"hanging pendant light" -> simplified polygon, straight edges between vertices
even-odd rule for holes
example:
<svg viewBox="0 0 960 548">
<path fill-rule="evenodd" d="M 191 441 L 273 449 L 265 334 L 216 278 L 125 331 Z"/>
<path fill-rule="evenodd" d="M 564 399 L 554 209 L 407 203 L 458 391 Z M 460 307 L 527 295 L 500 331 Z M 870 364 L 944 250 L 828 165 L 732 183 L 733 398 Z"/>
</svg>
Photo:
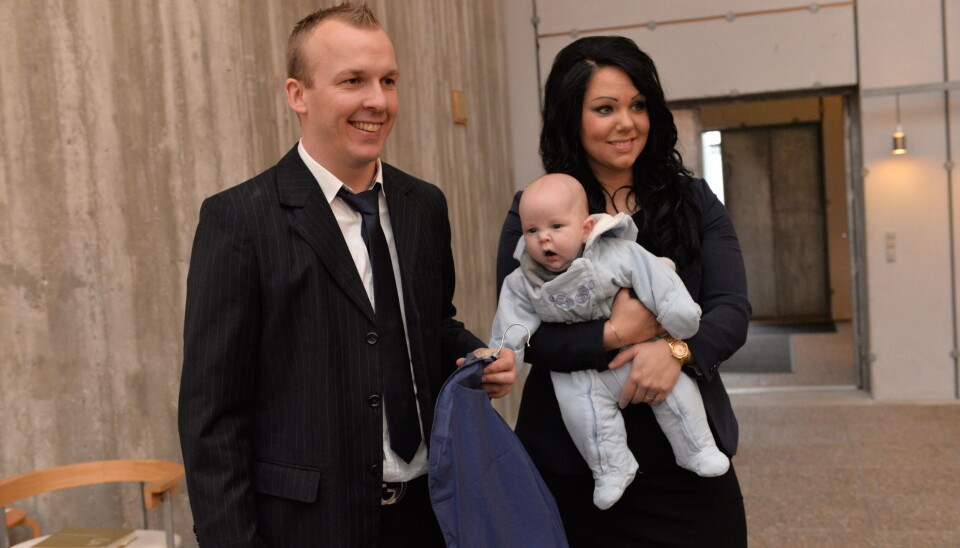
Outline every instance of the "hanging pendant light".
<svg viewBox="0 0 960 548">
<path fill-rule="evenodd" d="M 899 93 L 896 96 L 896 129 L 892 136 L 893 140 L 893 146 L 892 153 L 895 155 L 901 155 L 907 153 L 905 134 L 902 127 L 900 117 L 900 110 Z"/>
</svg>

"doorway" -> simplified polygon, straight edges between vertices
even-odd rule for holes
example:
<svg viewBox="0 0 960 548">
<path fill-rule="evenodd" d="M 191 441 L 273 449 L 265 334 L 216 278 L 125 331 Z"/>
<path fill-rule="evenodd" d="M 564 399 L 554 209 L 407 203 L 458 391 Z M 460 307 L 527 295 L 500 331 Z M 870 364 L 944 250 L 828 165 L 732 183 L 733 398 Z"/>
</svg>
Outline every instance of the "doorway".
<svg viewBox="0 0 960 548">
<path fill-rule="evenodd" d="M 708 180 L 725 203 L 737 230 L 747 270 L 749 296 L 753 309 L 747 344 L 723 365 L 724 380 L 731 392 L 806 387 L 855 389 L 862 386 L 853 327 L 852 247 L 850 241 L 847 160 L 849 125 L 843 96 L 824 96 L 688 105 L 675 110 L 684 158 L 696 174 L 708 173 Z M 705 132 L 711 132 L 712 141 L 700 139 Z M 711 166 L 711 155 L 720 168 Z"/>
</svg>

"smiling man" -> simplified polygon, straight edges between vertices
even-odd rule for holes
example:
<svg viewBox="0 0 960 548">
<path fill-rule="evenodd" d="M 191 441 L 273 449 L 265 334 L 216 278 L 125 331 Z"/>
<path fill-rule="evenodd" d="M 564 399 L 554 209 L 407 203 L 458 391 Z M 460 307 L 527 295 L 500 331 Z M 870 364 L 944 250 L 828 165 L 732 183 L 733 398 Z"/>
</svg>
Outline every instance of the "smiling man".
<svg viewBox="0 0 960 548">
<path fill-rule="evenodd" d="M 446 201 L 440 190 L 379 160 L 398 113 L 398 69 L 392 44 L 367 6 L 346 3 L 311 14 L 299 22 L 289 38 L 286 99 L 301 121 L 302 139 L 278 164 L 253 179 L 206 199 L 201 209 L 188 279 L 179 422 L 190 500 L 201 546 L 445 546 L 430 505 L 427 487 L 427 447 L 436 395 L 461 356 L 484 345 L 453 318 L 454 273 Z M 493 398 L 507 394 L 515 379 L 514 353 L 506 351 L 484 371 L 485 389 Z"/>
</svg>

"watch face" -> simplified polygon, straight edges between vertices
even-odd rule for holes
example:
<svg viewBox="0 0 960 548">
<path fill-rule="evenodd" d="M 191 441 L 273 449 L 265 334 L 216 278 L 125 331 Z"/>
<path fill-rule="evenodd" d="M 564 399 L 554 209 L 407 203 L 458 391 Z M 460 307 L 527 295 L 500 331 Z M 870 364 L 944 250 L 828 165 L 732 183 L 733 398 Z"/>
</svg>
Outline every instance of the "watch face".
<svg viewBox="0 0 960 548">
<path fill-rule="evenodd" d="M 689 351 L 688 347 L 686 343 L 681 341 L 677 341 L 672 347 L 672 351 L 673 355 L 679 359 L 684 359 L 689 355 Z"/>
</svg>

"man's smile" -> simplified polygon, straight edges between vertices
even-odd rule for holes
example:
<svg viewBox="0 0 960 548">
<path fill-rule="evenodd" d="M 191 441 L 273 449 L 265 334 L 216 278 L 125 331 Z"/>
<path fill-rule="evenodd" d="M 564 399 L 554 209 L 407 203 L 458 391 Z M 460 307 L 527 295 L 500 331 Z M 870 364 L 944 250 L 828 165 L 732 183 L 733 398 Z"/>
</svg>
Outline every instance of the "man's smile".
<svg viewBox="0 0 960 548">
<path fill-rule="evenodd" d="M 354 127 L 363 131 L 370 132 L 375 132 L 379 130 L 385 123 L 379 122 L 361 122 L 349 121 L 350 125 Z"/>
</svg>

